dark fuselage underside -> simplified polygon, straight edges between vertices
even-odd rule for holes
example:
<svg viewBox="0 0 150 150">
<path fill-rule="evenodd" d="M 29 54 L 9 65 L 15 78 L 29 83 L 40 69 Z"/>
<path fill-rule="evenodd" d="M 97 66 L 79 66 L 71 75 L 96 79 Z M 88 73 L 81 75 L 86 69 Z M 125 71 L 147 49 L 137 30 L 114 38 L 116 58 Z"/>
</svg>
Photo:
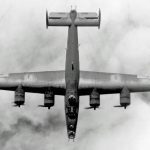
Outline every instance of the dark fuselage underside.
<svg viewBox="0 0 150 150">
<path fill-rule="evenodd" d="M 74 25 L 74 20 L 76 19 L 77 13 L 76 11 L 72 10 L 70 13 L 70 17 L 72 21 L 72 23 L 70 27 L 69 25 L 68 34 L 67 48 L 66 57 L 66 63 L 65 74 L 66 88 L 65 103 L 66 121 L 67 127 L 68 137 L 74 139 L 75 137 L 77 123 L 79 107 L 78 87 L 79 83 L 79 60 L 78 43 L 78 39 L 77 26 Z"/>
</svg>

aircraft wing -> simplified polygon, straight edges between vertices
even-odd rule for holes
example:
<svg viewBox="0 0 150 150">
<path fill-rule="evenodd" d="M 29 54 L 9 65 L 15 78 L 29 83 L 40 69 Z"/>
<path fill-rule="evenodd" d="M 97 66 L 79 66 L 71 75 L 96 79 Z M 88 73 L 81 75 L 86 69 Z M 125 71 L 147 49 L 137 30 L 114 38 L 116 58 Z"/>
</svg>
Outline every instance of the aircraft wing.
<svg viewBox="0 0 150 150">
<path fill-rule="evenodd" d="M 42 93 L 44 93 L 46 88 L 48 88 L 49 87 L 53 89 L 54 93 L 54 94 L 59 95 L 65 95 L 65 72 L 63 71 L 48 71 L 44 72 L 28 72 L 20 73 L 4 74 L 0 74 L 0 89 L 5 90 L 15 91 L 17 87 L 21 85 L 23 88 L 25 92 Z"/>
<path fill-rule="evenodd" d="M 92 90 L 95 89 L 101 94 L 107 94 L 120 93 L 123 88 L 126 87 L 131 92 L 143 92 L 150 91 L 150 77 L 148 76 L 142 76 L 126 74 L 111 73 L 97 72 L 81 71 L 80 74 L 79 90 L 79 94 L 80 96 L 84 95 L 88 95 L 91 94 Z"/>
</svg>

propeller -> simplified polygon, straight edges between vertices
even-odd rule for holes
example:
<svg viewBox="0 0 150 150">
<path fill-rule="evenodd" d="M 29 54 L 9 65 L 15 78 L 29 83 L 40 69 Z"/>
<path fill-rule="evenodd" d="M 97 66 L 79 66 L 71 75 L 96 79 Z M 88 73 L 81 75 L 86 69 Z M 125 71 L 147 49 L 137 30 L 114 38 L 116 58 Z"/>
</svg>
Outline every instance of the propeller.
<svg viewBox="0 0 150 150">
<path fill-rule="evenodd" d="M 123 105 L 115 105 L 117 106 L 113 106 L 117 108 L 120 107 L 124 107 L 125 110 L 127 107 L 127 105 L 121 106 Z"/>
<path fill-rule="evenodd" d="M 22 107 L 20 106 L 25 104 L 16 104 L 14 101 L 12 105 L 14 107 Z"/>
<path fill-rule="evenodd" d="M 93 109 L 95 110 L 100 107 L 97 106 L 95 107 L 92 106 L 88 106 L 90 107 L 85 107 L 85 109 Z"/>
<path fill-rule="evenodd" d="M 20 107 L 20 105 L 15 104 L 12 106 L 16 107 Z"/>
<path fill-rule="evenodd" d="M 48 107 L 46 108 L 50 109 L 50 106 L 40 105 L 37 106 L 40 107 Z"/>
</svg>

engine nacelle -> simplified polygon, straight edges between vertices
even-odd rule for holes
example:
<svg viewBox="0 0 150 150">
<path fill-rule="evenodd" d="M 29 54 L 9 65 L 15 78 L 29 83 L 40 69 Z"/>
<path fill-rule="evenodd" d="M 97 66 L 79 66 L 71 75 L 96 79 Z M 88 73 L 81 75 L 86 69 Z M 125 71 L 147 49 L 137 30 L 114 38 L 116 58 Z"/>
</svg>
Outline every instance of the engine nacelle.
<svg viewBox="0 0 150 150">
<path fill-rule="evenodd" d="M 99 107 L 100 105 L 100 95 L 96 89 L 93 89 L 92 93 L 90 95 L 90 104 L 91 108 L 94 108 L 95 109 Z"/>
<path fill-rule="evenodd" d="M 25 101 L 25 92 L 21 85 L 19 85 L 16 90 L 15 93 L 15 101 L 14 99 L 15 106 L 21 107 L 19 106 L 24 105 Z"/>
<path fill-rule="evenodd" d="M 129 104 L 130 106 L 130 91 L 125 87 L 124 87 L 121 92 L 120 95 L 120 106 L 124 107 L 125 109 Z"/>
<path fill-rule="evenodd" d="M 48 109 L 49 109 L 54 106 L 55 101 L 54 100 L 54 95 L 53 91 L 49 90 L 47 90 L 44 95 L 44 107 L 48 107 Z"/>
</svg>

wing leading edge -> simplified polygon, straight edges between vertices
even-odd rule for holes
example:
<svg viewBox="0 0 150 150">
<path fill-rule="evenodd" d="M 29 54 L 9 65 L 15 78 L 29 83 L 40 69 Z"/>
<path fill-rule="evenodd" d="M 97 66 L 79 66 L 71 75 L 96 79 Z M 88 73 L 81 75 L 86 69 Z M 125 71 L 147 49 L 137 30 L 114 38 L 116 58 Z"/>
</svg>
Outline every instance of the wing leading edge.
<svg viewBox="0 0 150 150">
<path fill-rule="evenodd" d="M 15 91 L 18 86 L 21 85 L 25 91 L 25 92 L 40 93 L 44 93 L 45 89 L 50 87 L 51 88 L 53 89 L 54 93 L 54 94 L 59 95 L 65 95 L 65 72 L 63 71 L 47 71 L 43 72 L 28 72 L 20 73 L 4 74 L 0 74 L 0 89 L 5 90 Z"/>
<path fill-rule="evenodd" d="M 80 71 L 79 93 L 80 96 L 85 95 L 89 95 L 92 91 L 93 89 L 97 89 L 100 94 L 107 94 L 120 93 L 121 91 L 124 87 L 128 88 L 130 92 L 143 92 L 150 91 L 150 77 L 146 76 L 141 76 L 128 74 L 108 73 L 100 72 Z M 55 95 L 65 95 L 66 86 L 65 83 L 65 71 L 47 71 L 43 72 L 30 72 L 18 73 L 4 74 L 0 74 L 0 89 L 2 90 L 6 90 L 15 91 L 18 86 L 21 85 L 25 91 L 25 92 L 40 93 L 44 93 L 46 88 L 50 88 L 49 87 L 53 89 Z"/>
<path fill-rule="evenodd" d="M 107 94 L 120 93 L 121 91 L 124 87 L 128 88 L 130 92 L 143 92 L 150 91 L 150 77 L 146 76 L 142 76 L 127 74 L 108 73 L 101 72 L 97 72 L 81 71 L 80 74 L 79 91 L 79 95 L 89 95 L 92 91 L 93 89 L 97 89 L 100 94 Z"/>
</svg>

